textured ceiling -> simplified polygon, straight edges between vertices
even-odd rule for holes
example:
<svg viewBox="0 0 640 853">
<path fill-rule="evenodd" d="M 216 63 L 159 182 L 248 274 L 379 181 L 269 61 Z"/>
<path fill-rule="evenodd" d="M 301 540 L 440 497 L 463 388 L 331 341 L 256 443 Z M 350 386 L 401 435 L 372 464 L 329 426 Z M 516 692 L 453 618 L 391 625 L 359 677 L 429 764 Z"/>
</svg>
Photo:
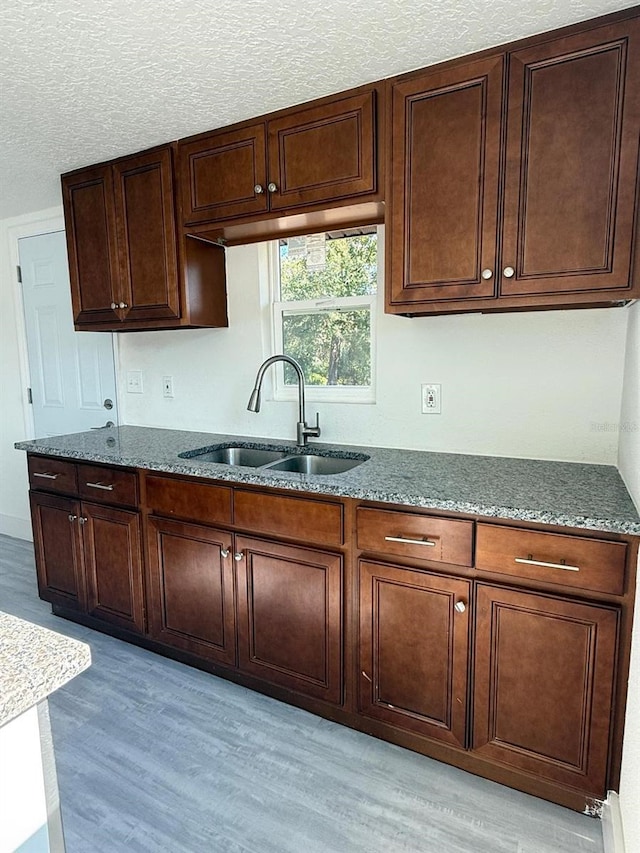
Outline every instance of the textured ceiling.
<svg viewBox="0 0 640 853">
<path fill-rule="evenodd" d="M 415 0 L 2 0 L 0 11 L 0 219 L 60 204 L 59 173 L 70 169 L 104 160 L 446 59 L 626 7 L 632 4 L 613 0 Z"/>
</svg>

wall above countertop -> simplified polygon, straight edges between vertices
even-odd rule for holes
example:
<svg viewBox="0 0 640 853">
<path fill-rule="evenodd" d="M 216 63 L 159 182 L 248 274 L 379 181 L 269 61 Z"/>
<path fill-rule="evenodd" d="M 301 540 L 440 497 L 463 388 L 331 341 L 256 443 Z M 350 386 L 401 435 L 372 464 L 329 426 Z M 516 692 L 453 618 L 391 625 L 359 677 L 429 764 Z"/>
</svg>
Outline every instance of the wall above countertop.
<svg viewBox="0 0 640 853">
<path fill-rule="evenodd" d="M 439 451 L 616 464 L 626 330 L 628 308 L 507 314 L 450 316 L 406 319 L 383 314 L 381 293 L 377 313 L 377 404 L 308 403 L 308 413 L 320 410 L 323 438 L 331 442 L 390 446 Z M 270 401 L 267 375 L 265 401 L 259 415 L 245 410 L 259 364 L 270 353 L 268 339 L 269 312 L 263 280 L 268 268 L 264 243 L 227 249 L 227 264 L 230 328 L 212 331 L 134 333 L 118 337 L 120 409 L 123 423 L 181 429 L 191 429 L 286 438 L 295 436 L 296 403 Z M 429 382 L 442 383 L 442 415 L 429 417 L 420 413 L 420 384 Z M 130 369 L 144 372 L 144 394 L 127 394 L 126 377 Z M 174 376 L 174 399 L 162 397 L 162 376 Z"/>
</svg>

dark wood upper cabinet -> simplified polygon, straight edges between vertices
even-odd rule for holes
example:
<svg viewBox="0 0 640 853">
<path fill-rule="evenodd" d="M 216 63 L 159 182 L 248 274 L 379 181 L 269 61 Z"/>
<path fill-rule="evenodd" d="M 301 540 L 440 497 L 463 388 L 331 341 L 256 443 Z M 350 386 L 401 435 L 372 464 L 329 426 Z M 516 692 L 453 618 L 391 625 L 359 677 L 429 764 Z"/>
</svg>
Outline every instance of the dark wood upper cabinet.
<svg viewBox="0 0 640 853">
<path fill-rule="evenodd" d="M 128 308 L 124 309 L 124 321 L 180 318 L 180 305 L 178 287 L 178 271 L 171 149 L 166 147 L 156 152 L 144 154 L 115 164 L 113 168 L 115 208 L 118 232 L 120 295 Z"/>
<path fill-rule="evenodd" d="M 62 177 L 62 185 L 70 279 L 74 320 L 77 326 L 115 321 L 113 304 L 118 301 L 118 257 L 116 243 L 115 207 L 113 201 L 113 175 L 110 165 L 102 165 Z"/>
<path fill-rule="evenodd" d="M 474 716 L 474 751 L 483 757 L 600 798 L 606 794 L 606 786 L 619 613 L 616 608 L 577 602 L 567 599 L 482 585 L 477 587 Z"/>
<path fill-rule="evenodd" d="M 510 60 L 501 294 L 552 294 L 581 291 L 629 290 L 630 282 L 640 121 L 640 31 L 638 18 L 633 20 L 549 42 L 511 54 Z M 510 267 L 515 271 L 510 278 L 503 272 Z"/>
<path fill-rule="evenodd" d="M 371 87 L 366 90 L 283 111 L 258 122 L 183 140 L 178 143 L 179 172 L 182 197 L 183 224 L 187 226 L 281 212 L 289 214 L 312 205 L 320 206 L 359 200 L 377 193 L 376 105 L 377 88 Z"/>
<path fill-rule="evenodd" d="M 190 224 L 220 220 L 264 212 L 268 210 L 266 148 L 266 128 L 264 122 L 232 131 L 224 130 L 209 134 L 205 137 L 180 142 L 178 148 L 179 170 L 184 222 Z"/>
<path fill-rule="evenodd" d="M 360 625 L 359 706 L 362 713 L 407 730 L 464 748 L 466 744 L 466 721 L 470 583 L 463 579 L 411 570 L 397 566 L 360 561 Z"/>
<path fill-rule="evenodd" d="M 466 65 L 425 74 L 393 87 L 393 157 L 391 167 L 391 215 L 387 230 L 391 267 L 391 298 L 394 304 L 493 296 L 495 289 L 494 269 L 497 247 L 497 219 L 500 159 L 502 96 L 504 56 L 500 55 Z"/>
<path fill-rule="evenodd" d="M 640 280 L 634 282 L 633 247 L 637 223 L 636 198 L 640 120 L 640 21 L 635 17 L 555 38 L 537 39 L 520 50 L 465 63 L 459 60 L 430 72 L 399 79 L 392 87 L 391 145 L 392 161 L 387 224 L 388 254 L 387 310 L 394 314 L 566 307 L 630 299 L 640 291 Z M 503 62 L 507 81 L 502 85 Z"/>
<path fill-rule="evenodd" d="M 79 330 L 104 330 L 115 331 L 186 326 L 227 326 L 224 250 L 219 246 L 185 236 L 176 229 L 173 169 L 173 145 L 168 145 L 144 153 L 62 176 L 63 196 L 75 327 Z"/>
<path fill-rule="evenodd" d="M 269 187 L 271 210 L 280 210 L 312 203 L 329 203 L 341 198 L 376 192 L 375 116 L 375 92 L 371 90 L 355 96 L 342 99 L 320 106 L 293 111 L 268 123 Z"/>
</svg>

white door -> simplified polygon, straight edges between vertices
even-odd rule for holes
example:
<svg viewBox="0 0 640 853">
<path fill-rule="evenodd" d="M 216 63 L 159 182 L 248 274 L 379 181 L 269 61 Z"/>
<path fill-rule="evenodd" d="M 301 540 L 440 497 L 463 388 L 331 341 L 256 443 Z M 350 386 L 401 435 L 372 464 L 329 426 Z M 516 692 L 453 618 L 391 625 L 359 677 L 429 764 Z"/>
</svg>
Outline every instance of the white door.
<svg viewBox="0 0 640 853">
<path fill-rule="evenodd" d="M 116 389 L 112 333 L 74 331 L 65 236 L 64 230 L 18 240 L 29 365 L 31 381 L 35 438 L 77 432 L 106 425 L 110 421 L 117 424 Z"/>
</svg>

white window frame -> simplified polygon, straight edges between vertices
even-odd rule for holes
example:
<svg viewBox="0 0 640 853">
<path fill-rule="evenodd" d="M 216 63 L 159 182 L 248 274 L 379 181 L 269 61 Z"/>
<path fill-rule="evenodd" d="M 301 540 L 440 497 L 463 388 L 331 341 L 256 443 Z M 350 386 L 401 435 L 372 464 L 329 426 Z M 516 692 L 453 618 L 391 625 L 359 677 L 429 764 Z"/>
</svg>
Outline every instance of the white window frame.
<svg viewBox="0 0 640 853">
<path fill-rule="evenodd" d="M 340 309 L 347 310 L 368 308 L 370 319 L 371 384 L 367 386 L 346 386 L 332 385 L 322 386 L 305 384 L 305 395 L 307 400 L 318 402 L 372 404 L 376 402 L 377 344 L 377 306 L 383 283 L 382 277 L 383 259 L 381 250 L 384 238 L 382 228 L 377 226 L 377 293 L 367 296 L 325 298 L 318 300 L 280 301 L 280 256 L 279 239 L 269 243 L 268 261 L 269 298 L 271 309 L 270 326 L 271 350 L 270 355 L 283 353 L 282 318 L 283 313 L 296 314 L 320 313 L 323 311 Z M 282 362 L 274 364 L 273 381 L 273 399 L 277 401 L 288 401 L 297 400 L 297 386 L 284 384 L 284 366 Z"/>
</svg>

